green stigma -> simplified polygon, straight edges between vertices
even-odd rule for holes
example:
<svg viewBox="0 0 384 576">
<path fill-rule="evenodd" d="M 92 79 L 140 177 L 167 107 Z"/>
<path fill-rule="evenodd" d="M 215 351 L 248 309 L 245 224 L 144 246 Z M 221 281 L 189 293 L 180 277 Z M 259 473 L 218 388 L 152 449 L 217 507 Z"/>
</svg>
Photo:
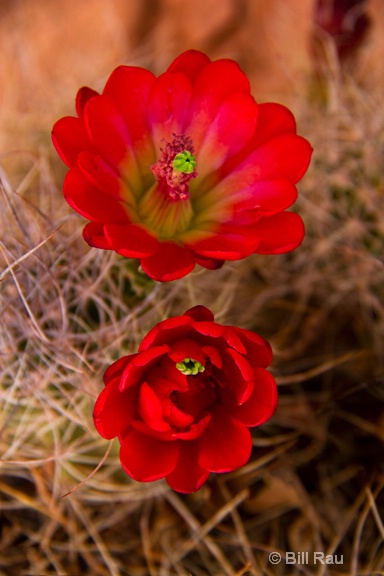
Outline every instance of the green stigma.
<svg viewBox="0 0 384 576">
<path fill-rule="evenodd" d="M 178 153 L 175 157 L 173 161 L 173 168 L 177 171 L 188 174 L 191 174 L 194 170 L 196 166 L 196 161 L 194 156 L 187 149 L 182 152 Z"/>
<path fill-rule="evenodd" d="M 176 363 L 176 368 L 181 371 L 181 372 L 187 376 L 192 375 L 196 375 L 199 373 L 204 372 L 205 368 L 200 362 L 190 358 L 185 358 L 182 362 L 178 363 Z"/>
</svg>

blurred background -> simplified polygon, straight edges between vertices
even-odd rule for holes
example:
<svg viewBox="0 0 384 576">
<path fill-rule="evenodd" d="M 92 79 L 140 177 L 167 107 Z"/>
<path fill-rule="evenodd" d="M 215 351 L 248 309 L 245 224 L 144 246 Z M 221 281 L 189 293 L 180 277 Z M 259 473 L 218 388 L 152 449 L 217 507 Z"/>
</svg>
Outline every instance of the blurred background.
<svg viewBox="0 0 384 576">
<path fill-rule="evenodd" d="M 289 103 L 292 98 L 306 95 L 309 78 L 327 65 L 335 76 L 339 71 L 338 55 L 345 62 L 349 59 L 349 73 L 371 91 L 382 85 L 384 71 L 382 59 L 384 41 L 382 32 L 384 9 L 381 0 L 274 0 L 268 3 L 261 0 L 195 0 L 191 2 L 176 0 L 86 0 L 71 0 L 2 0 L 0 4 L 1 87 L 0 98 L 2 124 L 7 124 L 15 113 L 24 118 L 33 114 L 46 115 L 48 122 L 66 109 L 70 112 L 74 93 L 81 84 L 102 87 L 112 68 L 122 63 L 149 67 L 159 74 L 177 54 L 189 47 L 205 51 L 213 58 L 228 57 L 236 59 L 250 77 L 256 99 L 261 100 L 274 98 Z"/>
<path fill-rule="evenodd" d="M 384 575 L 383 477 L 384 403 L 384 172 L 384 2 L 380 0 L 57 0 L 0 0 L 0 371 L 0 576 L 76 576 L 80 574 L 126 576 L 295 575 Z M 60 116 L 73 114 L 77 89 L 85 84 L 100 91 L 114 67 L 123 64 L 142 66 L 160 74 L 179 53 L 190 48 L 203 50 L 213 59 L 234 58 L 249 76 L 256 101 L 276 101 L 291 107 L 297 119 L 299 132 L 315 147 L 311 168 L 299 186 L 299 200 L 293 208 L 305 219 L 307 234 L 303 245 L 291 254 L 274 257 L 254 256 L 214 272 L 198 270 L 175 285 L 159 285 L 138 274 L 136 265 L 112 254 L 90 249 L 80 237 L 84 221 L 65 204 L 61 190 L 65 169 L 51 145 L 50 128 Z M 249 465 L 236 472 L 212 478 L 197 494 L 185 496 L 173 493 L 164 482 L 141 485 L 132 481 L 119 469 L 118 445 L 99 438 L 92 425 L 93 402 L 101 390 L 104 368 L 120 355 L 134 350 L 151 325 L 198 303 L 211 307 L 218 321 L 252 329 L 269 339 L 274 349 L 273 372 L 280 388 L 279 408 L 272 420 L 254 432 L 254 450 Z M 343 565 L 285 565 L 285 553 L 307 551 L 343 555 Z M 271 551 L 281 552 L 283 561 L 274 567 L 267 558 Z"/>
</svg>

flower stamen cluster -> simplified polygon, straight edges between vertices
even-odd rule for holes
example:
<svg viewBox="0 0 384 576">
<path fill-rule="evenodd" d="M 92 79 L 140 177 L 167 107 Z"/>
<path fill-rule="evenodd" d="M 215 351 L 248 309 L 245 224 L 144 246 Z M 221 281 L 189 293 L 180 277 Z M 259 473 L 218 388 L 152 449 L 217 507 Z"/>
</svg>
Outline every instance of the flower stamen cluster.
<svg viewBox="0 0 384 576">
<path fill-rule="evenodd" d="M 189 183 L 191 179 L 197 176 L 196 165 L 196 161 L 193 154 L 194 150 L 192 140 L 189 136 L 183 135 L 178 135 L 174 133 L 172 142 L 167 142 L 164 148 L 160 148 L 161 154 L 160 158 L 155 164 L 150 167 L 158 183 L 158 189 L 166 194 L 172 203 L 180 200 L 187 200 L 189 197 Z"/>
</svg>

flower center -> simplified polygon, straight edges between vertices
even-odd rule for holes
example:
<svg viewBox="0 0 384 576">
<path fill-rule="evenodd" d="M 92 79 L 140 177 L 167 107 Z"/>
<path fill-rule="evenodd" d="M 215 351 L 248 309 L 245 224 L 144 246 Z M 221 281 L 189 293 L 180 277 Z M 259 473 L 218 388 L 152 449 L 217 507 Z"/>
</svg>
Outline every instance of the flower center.
<svg viewBox="0 0 384 576">
<path fill-rule="evenodd" d="M 189 136 L 173 134 L 173 140 L 166 143 L 165 147 L 160 149 L 161 153 L 159 160 L 150 167 L 158 183 L 158 189 L 168 196 L 171 202 L 175 202 L 179 200 L 185 200 L 189 198 L 189 183 L 191 179 L 197 176 L 196 165 L 196 161 L 193 154 L 194 150 L 192 140 Z"/>
<path fill-rule="evenodd" d="M 199 373 L 204 372 L 205 368 L 199 361 L 189 358 L 185 358 L 182 362 L 178 363 L 176 363 L 176 368 L 182 372 L 184 374 L 188 376 L 191 375 L 195 376 Z"/>
</svg>

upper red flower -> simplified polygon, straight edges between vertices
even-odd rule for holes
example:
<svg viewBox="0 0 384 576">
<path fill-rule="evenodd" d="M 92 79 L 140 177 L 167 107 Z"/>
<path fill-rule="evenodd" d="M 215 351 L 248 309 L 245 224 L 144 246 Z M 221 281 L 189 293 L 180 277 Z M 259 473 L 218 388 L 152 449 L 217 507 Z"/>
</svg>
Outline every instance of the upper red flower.
<svg viewBox="0 0 384 576">
<path fill-rule="evenodd" d="M 286 108 L 277 104 L 257 104 L 251 95 L 248 79 L 233 60 L 224 59 L 213 62 L 203 53 L 191 50 L 180 55 L 159 78 L 139 67 L 120 66 L 111 75 L 101 95 L 87 87 L 79 90 L 76 102 L 78 117 L 64 117 L 53 126 L 53 142 L 62 159 L 70 168 L 64 182 L 64 196 L 73 209 L 91 221 L 84 228 L 83 236 L 91 246 L 114 250 L 125 257 L 140 258 L 143 270 L 155 280 L 168 281 L 183 277 L 193 269 L 196 263 L 211 269 L 220 267 L 224 261 L 242 259 L 253 253 L 274 254 L 290 251 L 299 245 L 304 235 L 304 227 L 299 215 L 285 211 L 298 197 L 295 185 L 307 170 L 312 150 L 308 142 L 296 134 L 295 119 Z"/>
<path fill-rule="evenodd" d="M 195 306 L 183 315 L 160 322 L 143 339 L 138 353 L 119 359 L 106 370 L 104 377 L 105 387 L 98 398 L 94 410 L 94 421 L 99 434 L 108 439 L 118 436 L 121 443 L 120 457 L 123 468 L 133 478 L 140 481 L 153 481 L 164 477 L 173 489 L 186 493 L 199 489 L 211 472 L 225 472 L 237 469 L 248 461 L 252 447 L 251 435 L 248 427 L 261 425 L 273 415 L 277 404 L 276 384 L 271 374 L 265 370 L 272 360 L 271 346 L 261 337 L 250 331 L 231 326 L 223 326 L 214 322 L 213 314 L 204 306 Z"/>
</svg>

